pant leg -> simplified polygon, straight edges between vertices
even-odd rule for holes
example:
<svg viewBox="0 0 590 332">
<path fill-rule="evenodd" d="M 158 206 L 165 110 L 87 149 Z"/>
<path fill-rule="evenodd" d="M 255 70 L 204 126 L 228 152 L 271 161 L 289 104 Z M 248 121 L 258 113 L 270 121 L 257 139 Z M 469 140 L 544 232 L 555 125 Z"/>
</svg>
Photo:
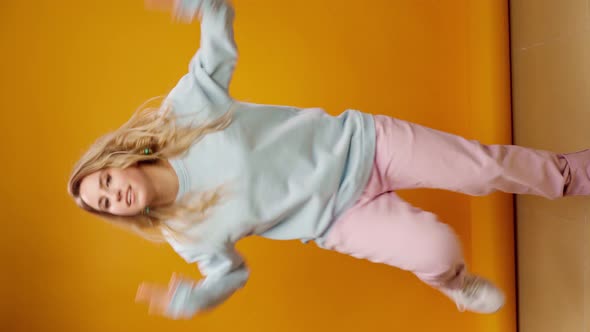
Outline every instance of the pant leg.
<svg viewBox="0 0 590 332">
<path fill-rule="evenodd" d="M 377 146 L 376 164 L 380 171 L 382 184 L 392 190 L 418 188 L 431 188 L 444 189 L 474 195 L 483 195 L 496 191 L 520 194 L 529 194 L 542 196 L 553 199 L 567 194 L 571 171 L 568 157 L 550 152 L 509 145 L 484 145 L 478 142 L 385 116 L 376 116 Z M 590 159 L 590 153 L 585 151 L 585 155 L 574 155 L 583 165 L 582 159 L 588 166 Z M 588 183 L 588 172 L 584 170 L 579 173 L 584 173 Z M 590 189 L 590 185 L 577 185 L 586 188 Z"/>
<path fill-rule="evenodd" d="M 416 208 L 403 200 L 396 193 L 388 192 L 371 199 L 362 199 L 335 222 L 328 234 L 324 243 L 325 248 L 377 263 L 384 263 L 414 273 L 419 279 L 432 286 L 438 288 L 452 289 L 461 287 L 465 266 L 461 246 L 457 237 L 449 226 L 438 221 L 435 215 Z"/>
</svg>

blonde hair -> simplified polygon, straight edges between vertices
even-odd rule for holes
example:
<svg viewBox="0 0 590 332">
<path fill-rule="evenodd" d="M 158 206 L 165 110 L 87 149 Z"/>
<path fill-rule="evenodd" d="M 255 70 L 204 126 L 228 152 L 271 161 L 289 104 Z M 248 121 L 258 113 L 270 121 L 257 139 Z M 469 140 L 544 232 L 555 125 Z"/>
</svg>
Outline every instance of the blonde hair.
<svg viewBox="0 0 590 332">
<path fill-rule="evenodd" d="M 219 203 L 221 196 L 220 189 L 202 193 L 189 193 L 179 202 L 167 207 L 150 207 L 150 213 L 127 217 L 118 216 L 93 209 L 80 198 L 80 184 L 85 177 L 97 171 L 107 168 L 126 168 L 142 163 L 156 162 L 180 156 L 187 152 L 189 148 L 207 134 L 225 129 L 231 122 L 233 113 L 231 107 L 221 116 L 210 122 L 196 126 L 178 126 L 176 122 L 178 116 L 172 113 L 172 106 L 163 104 L 159 107 L 148 107 L 149 103 L 162 97 L 157 97 L 144 102 L 126 123 L 116 130 L 97 139 L 75 165 L 68 183 L 68 191 L 78 205 L 83 209 L 117 225 L 134 232 L 149 240 L 159 242 L 165 241 L 164 234 L 179 235 L 179 230 L 171 228 L 166 221 L 174 219 L 182 222 L 187 226 L 204 219 L 208 210 Z M 150 149 L 149 155 L 144 153 L 145 149 Z"/>
</svg>

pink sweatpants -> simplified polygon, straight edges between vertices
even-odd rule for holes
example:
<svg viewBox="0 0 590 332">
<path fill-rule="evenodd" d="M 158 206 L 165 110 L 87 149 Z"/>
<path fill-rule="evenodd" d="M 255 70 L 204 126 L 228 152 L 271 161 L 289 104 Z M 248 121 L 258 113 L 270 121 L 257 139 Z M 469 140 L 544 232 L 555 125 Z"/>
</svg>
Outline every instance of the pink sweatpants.
<svg viewBox="0 0 590 332">
<path fill-rule="evenodd" d="M 327 236 L 324 244 L 326 248 L 379 263 L 383 263 L 409 271 L 428 284 L 437 288 L 461 288 L 465 267 L 460 243 L 452 229 L 447 225 L 440 222 L 434 214 L 413 207 L 398 196 L 395 190 L 415 188 L 431 188 L 444 189 L 472 195 L 483 195 L 496 191 L 520 194 L 538 195 L 553 199 L 568 195 L 586 195 L 590 193 L 589 176 L 590 154 L 588 150 L 572 154 L 563 155 L 511 145 L 483 145 L 478 142 L 385 116 L 375 116 L 376 134 L 376 152 L 373 170 L 366 188 L 356 204 L 335 221 Z"/>
</svg>

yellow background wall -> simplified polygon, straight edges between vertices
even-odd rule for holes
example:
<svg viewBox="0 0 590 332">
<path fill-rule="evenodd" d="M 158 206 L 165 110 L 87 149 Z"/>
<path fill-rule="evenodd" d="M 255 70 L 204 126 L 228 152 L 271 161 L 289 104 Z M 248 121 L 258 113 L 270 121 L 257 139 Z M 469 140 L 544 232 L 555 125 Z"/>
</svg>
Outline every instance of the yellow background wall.
<svg viewBox="0 0 590 332">
<path fill-rule="evenodd" d="M 437 213 L 459 231 L 471 268 L 499 283 L 509 294 L 507 307 L 499 314 L 485 317 L 458 313 L 450 301 L 419 282 L 410 274 L 294 242 L 275 242 L 254 238 L 238 244 L 253 270 L 249 285 L 219 309 L 187 323 L 147 316 L 145 307 L 133 304 L 136 287 L 143 280 L 166 282 L 173 270 L 197 276 L 195 267 L 187 265 L 168 247 L 154 245 L 110 226 L 78 210 L 64 191 L 71 166 L 85 148 L 99 135 L 120 125 L 144 99 L 167 92 L 186 70 L 187 64 L 198 45 L 198 25 L 169 24 L 168 15 L 143 11 L 143 1 L 3 0 L 0 4 L 0 85 L 0 135 L 3 160 L 1 164 L 2 254 L 0 331 L 304 331 L 515 331 L 514 266 L 511 196 L 498 194 L 483 198 L 471 198 L 452 193 L 428 190 L 402 193 L 414 204 Z M 320 106 L 335 114 L 349 108 L 394 116 L 491 143 L 510 143 L 508 24 L 506 0 L 386 0 L 364 1 L 326 0 L 316 1 L 236 0 L 236 37 L 241 54 L 231 91 L 235 97 L 253 102 L 305 106 Z"/>
</svg>

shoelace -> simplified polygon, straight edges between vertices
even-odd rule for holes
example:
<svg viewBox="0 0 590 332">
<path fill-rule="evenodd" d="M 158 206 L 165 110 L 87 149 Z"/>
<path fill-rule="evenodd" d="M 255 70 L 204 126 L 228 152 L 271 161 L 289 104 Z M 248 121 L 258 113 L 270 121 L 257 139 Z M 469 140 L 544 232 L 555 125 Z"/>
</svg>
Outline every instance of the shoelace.
<svg viewBox="0 0 590 332">
<path fill-rule="evenodd" d="M 460 291 L 469 297 L 473 297 L 478 291 L 481 288 L 482 284 L 479 279 L 472 276 L 467 276 L 464 281 L 463 289 Z"/>
<path fill-rule="evenodd" d="M 459 311 L 464 312 L 466 308 L 465 299 L 471 299 L 478 292 L 482 285 L 477 278 L 469 275 L 465 277 L 463 287 L 459 290 L 456 291 L 463 296 L 455 299 L 456 304 Z"/>
</svg>

